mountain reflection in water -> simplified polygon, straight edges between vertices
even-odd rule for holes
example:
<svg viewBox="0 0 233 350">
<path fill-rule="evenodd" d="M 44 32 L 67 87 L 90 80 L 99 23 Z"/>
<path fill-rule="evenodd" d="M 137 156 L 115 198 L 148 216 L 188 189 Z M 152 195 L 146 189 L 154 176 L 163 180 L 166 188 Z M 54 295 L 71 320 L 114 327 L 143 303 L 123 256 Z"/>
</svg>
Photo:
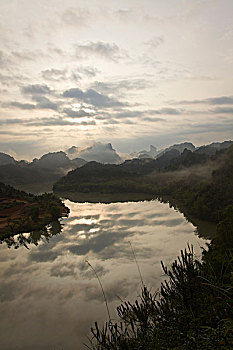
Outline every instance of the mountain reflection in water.
<svg viewBox="0 0 233 350">
<path fill-rule="evenodd" d="M 29 249 L 19 245 L 17 250 L 8 248 L 4 243 L 0 247 L 0 257 L 1 335 L 1 348 L 5 350 L 16 349 L 20 350 L 79 349 L 84 349 L 83 342 L 88 342 L 86 336 L 95 321 L 104 322 L 107 316 L 102 294 L 95 276 L 85 260 L 90 261 L 102 282 L 109 305 L 112 318 L 116 319 L 115 308 L 123 300 L 134 300 L 140 293 L 140 279 L 129 242 L 131 242 L 136 255 L 145 284 L 155 290 L 159 287 L 160 283 L 163 279 L 160 261 L 170 264 L 179 253 L 188 243 L 193 244 L 197 255 L 201 253 L 201 246 L 205 246 L 205 241 L 195 234 L 193 225 L 185 220 L 182 214 L 157 201 L 151 201 L 103 204 L 99 203 L 73 203 L 66 200 L 66 205 L 71 209 L 70 216 L 62 220 L 63 228 L 61 234 L 44 235 L 44 240 L 38 232 L 25 237 L 38 245 L 27 245 Z"/>
<path fill-rule="evenodd" d="M 23 233 L 12 235 L 2 238 L 0 236 L 0 244 L 5 243 L 6 243 L 7 247 L 10 248 L 14 247 L 13 248 L 17 249 L 21 246 L 23 246 L 28 249 L 30 244 L 38 245 L 39 241 L 44 240 L 48 242 L 50 238 L 54 237 L 56 235 L 61 233 L 63 225 L 61 224 L 59 220 L 58 220 L 51 222 L 51 223 L 40 230 L 34 231 L 27 233 Z"/>
</svg>

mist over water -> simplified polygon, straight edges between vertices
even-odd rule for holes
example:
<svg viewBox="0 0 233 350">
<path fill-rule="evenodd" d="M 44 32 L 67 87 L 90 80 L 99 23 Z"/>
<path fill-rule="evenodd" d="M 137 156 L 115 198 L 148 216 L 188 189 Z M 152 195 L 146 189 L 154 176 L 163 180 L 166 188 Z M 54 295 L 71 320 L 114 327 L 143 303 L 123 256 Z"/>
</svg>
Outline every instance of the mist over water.
<svg viewBox="0 0 233 350">
<path fill-rule="evenodd" d="M 86 262 L 90 262 L 101 279 L 109 305 L 111 317 L 116 320 L 115 307 L 120 304 L 122 300 L 133 300 L 140 294 L 140 279 L 129 242 L 131 242 L 140 267 L 144 283 L 154 291 L 160 286 L 160 282 L 164 279 L 160 265 L 161 260 L 168 265 L 176 258 L 181 249 L 185 248 L 188 243 L 193 244 L 198 257 L 201 252 L 201 246 L 205 246 L 205 241 L 196 235 L 194 226 L 185 220 L 182 214 L 170 208 L 168 204 L 163 204 L 157 201 L 149 201 L 105 204 L 97 203 L 73 203 L 67 200 L 66 204 L 71 210 L 69 218 L 63 219 L 63 231 L 58 235 L 51 238 L 49 242 L 40 241 L 38 246 L 30 245 L 28 250 L 23 246 L 18 249 L 8 249 L 4 242 L 0 247 L 0 275 L 1 349 L 8 350 L 37 350 L 84 349 L 83 342 L 88 342 L 87 337 L 90 333 L 90 327 L 97 321 L 104 322 L 108 318 L 102 294 L 97 280 L 93 272 Z"/>
</svg>

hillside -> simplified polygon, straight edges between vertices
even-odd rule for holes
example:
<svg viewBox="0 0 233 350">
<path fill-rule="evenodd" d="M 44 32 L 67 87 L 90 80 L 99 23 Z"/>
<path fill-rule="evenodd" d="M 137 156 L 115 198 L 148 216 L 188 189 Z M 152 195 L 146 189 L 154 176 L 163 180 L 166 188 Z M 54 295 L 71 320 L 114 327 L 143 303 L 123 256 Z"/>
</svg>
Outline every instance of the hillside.
<svg viewBox="0 0 233 350">
<path fill-rule="evenodd" d="M 168 268 L 161 260 L 162 272 L 166 279 L 154 294 L 142 281 L 140 297 L 134 302 L 130 301 L 123 301 L 117 308 L 118 322 L 114 323 L 109 319 L 102 328 L 96 321 L 91 330 L 93 336 L 91 342 L 93 349 L 106 349 L 124 350 L 145 349 L 149 350 L 160 349 L 197 349 L 201 350 L 224 349 L 229 350 L 233 348 L 233 282 L 232 278 L 233 256 L 233 145 L 227 149 L 221 149 L 212 156 L 201 153 L 194 154 L 186 149 L 176 161 L 175 168 L 181 170 L 159 172 L 155 171 L 140 179 L 144 181 L 154 181 L 157 185 L 156 195 L 160 194 L 160 199 L 164 201 L 166 197 L 170 204 L 198 218 L 212 221 L 216 223 L 216 234 L 207 248 L 203 248 L 202 261 L 197 260 L 192 246 L 188 246 Z M 174 159 L 167 168 L 174 168 Z"/>
<path fill-rule="evenodd" d="M 186 149 L 180 154 L 177 150 L 172 149 L 156 159 L 135 159 L 130 161 L 126 161 L 119 165 L 105 165 L 95 162 L 91 162 L 78 169 L 72 171 L 55 183 L 53 188 L 56 193 L 63 192 L 82 192 L 87 193 L 91 192 L 108 193 L 139 193 L 152 194 L 156 197 L 169 197 L 169 201 L 174 201 L 174 205 L 181 205 L 186 208 L 187 213 L 204 220 L 217 221 L 218 210 L 232 203 L 233 183 L 232 177 L 233 169 L 233 146 L 220 150 L 214 155 L 208 156 L 207 154 L 192 152 Z"/>
</svg>

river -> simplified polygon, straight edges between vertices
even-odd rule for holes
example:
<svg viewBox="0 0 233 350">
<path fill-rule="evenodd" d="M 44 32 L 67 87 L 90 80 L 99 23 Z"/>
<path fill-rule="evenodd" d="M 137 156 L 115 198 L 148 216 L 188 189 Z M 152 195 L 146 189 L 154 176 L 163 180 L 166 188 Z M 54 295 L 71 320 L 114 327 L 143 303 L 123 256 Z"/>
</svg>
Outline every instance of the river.
<svg viewBox="0 0 233 350">
<path fill-rule="evenodd" d="M 76 203 L 66 200 L 66 205 L 71 209 L 69 217 L 62 220 L 64 226 L 61 233 L 52 237 L 49 241 L 41 240 L 37 246 L 31 245 L 26 249 L 23 245 L 16 249 L 7 247 L 4 242 L 0 246 L 0 310 L 1 350 L 81 350 L 87 348 L 82 344 L 87 342 L 90 335 L 90 328 L 96 320 L 102 324 L 107 318 L 107 313 L 99 283 L 94 273 L 86 261 L 92 265 L 102 282 L 111 313 L 111 318 L 118 319 L 114 308 L 125 300 L 134 301 L 140 292 L 140 276 L 133 256 L 132 247 L 136 256 L 144 283 L 155 292 L 163 279 L 160 261 L 168 265 L 179 255 L 180 250 L 185 248 L 188 244 L 193 244 L 196 256 L 200 257 L 202 247 L 206 241 L 198 236 L 195 231 L 195 227 L 184 218 L 183 214 L 156 200 L 146 201 L 102 204 L 104 203 Z"/>
</svg>

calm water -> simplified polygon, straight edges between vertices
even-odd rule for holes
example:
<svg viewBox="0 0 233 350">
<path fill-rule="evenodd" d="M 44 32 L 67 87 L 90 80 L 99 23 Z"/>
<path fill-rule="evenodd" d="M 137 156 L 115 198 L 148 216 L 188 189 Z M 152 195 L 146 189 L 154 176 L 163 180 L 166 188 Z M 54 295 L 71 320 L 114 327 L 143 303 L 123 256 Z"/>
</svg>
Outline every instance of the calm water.
<svg viewBox="0 0 233 350">
<path fill-rule="evenodd" d="M 101 291 L 93 272 L 85 261 L 89 261 L 95 269 L 100 277 L 110 306 L 111 317 L 116 319 L 115 308 L 123 300 L 129 300 L 134 301 L 140 291 L 140 280 L 129 242 L 130 241 L 134 249 L 145 284 L 155 291 L 163 280 L 160 259 L 169 265 L 188 243 L 193 243 L 196 255 L 200 256 L 201 246 L 205 246 L 205 241 L 196 235 L 194 226 L 185 220 L 182 214 L 157 201 L 151 201 L 107 204 L 73 203 L 67 200 L 66 204 L 71 210 L 69 218 L 63 220 L 64 226 L 62 233 L 51 238 L 49 242 L 40 241 L 38 246 L 30 245 L 28 250 L 22 246 L 18 249 L 8 249 L 4 242 L 0 247 L 0 312 L 1 316 L 0 325 L 0 350 L 62 350 L 85 349 L 83 342 L 88 343 L 87 336 L 94 321 L 102 322 L 108 318 Z"/>
</svg>

